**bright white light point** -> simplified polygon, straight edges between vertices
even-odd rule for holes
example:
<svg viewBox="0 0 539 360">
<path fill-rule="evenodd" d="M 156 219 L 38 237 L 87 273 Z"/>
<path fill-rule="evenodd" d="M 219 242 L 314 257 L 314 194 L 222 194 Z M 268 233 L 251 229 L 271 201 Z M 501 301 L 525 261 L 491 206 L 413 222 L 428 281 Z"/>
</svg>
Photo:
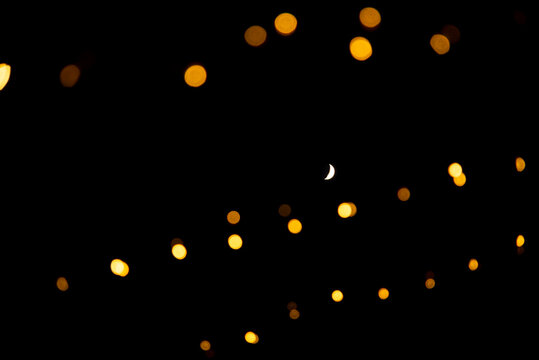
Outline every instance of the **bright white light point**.
<svg viewBox="0 0 539 360">
<path fill-rule="evenodd" d="M 328 180 L 332 179 L 335 175 L 335 169 L 332 164 L 329 164 L 329 171 L 327 175 L 324 179 L 324 180 Z"/>
</svg>

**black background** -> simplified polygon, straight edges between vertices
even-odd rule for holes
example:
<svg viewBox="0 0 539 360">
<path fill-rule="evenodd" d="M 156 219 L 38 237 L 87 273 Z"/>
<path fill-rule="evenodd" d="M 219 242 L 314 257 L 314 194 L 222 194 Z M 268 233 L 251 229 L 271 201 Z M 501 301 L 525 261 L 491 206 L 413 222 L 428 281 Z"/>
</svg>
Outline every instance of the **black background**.
<svg viewBox="0 0 539 360">
<path fill-rule="evenodd" d="M 0 95 L 3 161 L 5 298 L 16 300 L 4 310 L 11 336 L 5 342 L 21 352 L 73 357 L 86 353 L 97 356 L 132 355 L 233 358 L 272 355 L 303 358 L 321 353 L 359 357 L 374 350 L 381 357 L 407 354 L 423 357 L 444 354 L 514 352 L 532 347 L 529 338 L 537 308 L 534 301 L 537 180 L 535 85 L 537 78 L 535 42 L 538 15 L 525 1 L 482 5 L 463 2 L 437 2 L 433 4 L 372 2 L 296 5 L 285 3 L 239 5 L 200 3 L 186 5 L 164 2 L 117 4 L 85 3 L 6 7 L 7 19 L 1 23 L 0 61 L 12 65 L 11 79 Z M 459 27 L 461 38 L 445 56 L 436 55 L 429 46 L 430 37 L 448 23 Z M 347 46 L 354 36 L 367 36 L 373 47 L 373 56 L 363 63 L 352 59 Z M 298 17 L 298 30 L 288 38 L 276 34 L 272 20 L 284 10 Z M 375 6 L 382 15 L 382 24 L 371 32 L 362 28 L 356 16 L 364 6 Z M 203 64 L 209 80 L 200 88 L 189 88 L 182 74 L 191 63 Z M 292 236 L 276 210 L 282 202 L 292 205 L 292 216 L 303 221 L 303 232 Z M 243 38 L 244 29 L 257 23 L 268 31 L 267 42 L 259 48 L 248 47 Z M 72 88 L 62 88 L 58 77 L 61 69 L 72 62 L 81 68 L 81 80 Z M 447 173 L 448 164 L 458 161 L 469 179 L 461 189 L 455 186 Z M 188 248 L 188 258 L 179 262 L 170 255 L 170 240 L 179 236 Z M 342 201 L 354 201 L 359 213 L 351 219 L 339 219 L 336 209 Z M 111 259 L 123 258 L 132 271 L 123 279 L 110 273 Z M 226 239 L 231 233 L 241 234 L 245 244 L 238 252 L 229 249 Z M 242 336 L 250 329 L 261 335 L 259 345 L 246 344 Z M 297 321 L 290 320 L 286 304 L 295 300 L 301 315 Z M 411 200 L 400 203 L 395 194 L 402 185 L 411 189 Z M 242 214 L 239 225 L 227 224 L 226 212 L 235 209 Z M 436 287 L 429 291 L 423 286 L 427 270 L 435 273 Z M 514 241 L 519 233 L 526 237 L 525 252 L 518 256 Z M 70 288 L 63 294 L 54 285 L 59 275 L 67 278 Z M 344 292 L 344 302 L 334 304 L 329 296 L 336 287 Z M 385 303 L 376 298 L 379 287 L 390 288 L 390 297 Z M 525 172 L 517 173 L 514 164 L 517 155 L 527 160 Z M 472 273 L 466 267 L 471 256 L 479 259 L 480 269 Z M 202 338 L 212 342 L 212 354 L 205 353 L 198 347 Z M 335 179 L 324 181 L 330 162 L 336 169 Z"/>
</svg>

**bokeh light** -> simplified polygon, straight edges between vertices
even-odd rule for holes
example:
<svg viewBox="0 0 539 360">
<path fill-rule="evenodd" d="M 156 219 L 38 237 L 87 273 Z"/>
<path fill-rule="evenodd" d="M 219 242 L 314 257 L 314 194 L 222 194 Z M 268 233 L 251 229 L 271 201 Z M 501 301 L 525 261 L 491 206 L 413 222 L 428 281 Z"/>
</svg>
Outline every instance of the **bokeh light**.
<svg viewBox="0 0 539 360">
<path fill-rule="evenodd" d="M 469 270 L 474 271 L 478 270 L 479 264 L 476 258 L 471 258 L 468 263 L 468 266 Z"/>
<path fill-rule="evenodd" d="M 171 250 L 172 254 L 175 258 L 179 260 L 183 260 L 186 256 L 187 255 L 187 251 L 186 247 L 182 244 L 180 243 L 178 243 L 173 245 Z"/>
<path fill-rule="evenodd" d="M 349 48 L 351 54 L 356 60 L 360 61 L 364 61 L 370 58 L 372 54 L 372 48 L 371 44 L 367 38 L 359 36 L 352 39 L 350 43 Z"/>
<path fill-rule="evenodd" d="M 432 290 L 435 286 L 435 279 L 430 277 L 425 280 L 425 287 L 430 290 L 431 288 Z"/>
<path fill-rule="evenodd" d="M 184 74 L 184 79 L 187 85 L 191 86 L 196 88 L 202 86 L 206 82 L 207 78 L 207 73 L 205 68 L 201 65 L 196 64 L 188 67 Z"/>
<path fill-rule="evenodd" d="M 247 43 L 251 46 L 256 47 L 258 47 L 265 43 L 267 37 L 267 33 L 265 29 L 261 26 L 257 25 L 253 25 L 246 29 L 244 33 L 244 38 Z"/>
<path fill-rule="evenodd" d="M 390 294 L 388 289 L 386 288 L 380 288 L 378 291 L 378 296 L 381 300 L 385 300 L 388 299 L 389 295 Z"/>
<path fill-rule="evenodd" d="M 524 170 L 526 166 L 525 160 L 521 157 L 517 157 L 515 161 L 516 170 L 519 172 L 525 171 Z"/>
<path fill-rule="evenodd" d="M 297 219 L 291 219 L 288 223 L 288 230 L 293 234 L 297 234 L 302 231 L 302 223 Z"/>
<path fill-rule="evenodd" d="M 5 63 L 1 63 L 0 66 L 0 90 L 2 90 L 7 84 L 10 78 L 11 70 L 11 66 Z"/>
<path fill-rule="evenodd" d="M 403 187 L 399 189 L 397 193 L 397 196 L 399 200 L 404 202 L 409 200 L 410 196 L 410 191 L 407 187 Z"/>
<path fill-rule="evenodd" d="M 458 176 L 453 178 L 454 184 L 460 187 L 462 187 L 466 182 L 466 176 L 462 171 L 461 174 Z"/>
<path fill-rule="evenodd" d="M 256 333 L 252 331 L 247 331 L 249 332 L 246 332 L 244 337 L 246 342 L 251 344 L 255 344 L 259 342 L 259 337 Z"/>
<path fill-rule="evenodd" d="M 451 177 L 455 178 L 461 175 L 463 170 L 461 165 L 459 163 L 455 162 L 451 164 L 450 164 L 448 168 L 448 172 Z"/>
<path fill-rule="evenodd" d="M 204 351 L 209 351 L 211 348 L 211 343 L 207 340 L 202 340 L 200 343 L 200 348 Z"/>
<path fill-rule="evenodd" d="M 288 217 L 291 213 L 291 206 L 287 204 L 281 204 L 278 209 L 278 212 L 280 216 L 284 217 Z"/>
<path fill-rule="evenodd" d="M 450 24 L 446 24 L 448 25 L 444 25 L 441 31 L 441 33 L 445 36 L 446 36 L 450 43 L 450 44 L 454 44 L 458 42 L 460 40 L 460 36 L 461 36 L 459 28 L 457 26 Z"/>
<path fill-rule="evenodd" d="M 360 23 L 366 28 L 368 29 L 372 29 L 377 28 L 381 21 L 381 16 L 378 10 L 372 7 L 365 7 L 360 11 L 359 16 Z"/>
<path fill-rule="evenodd" d="M 233 224 L 233 225 L 238 223 L 240 220 L 240 215 L 238 211 L 233 210 L 227 213 L 227 219 L 228 223 Z"/>
<path fill-rule="evenodd" d="M 520 248 L 521 247 L 524 245 L 525 241 L 525 239 L 523 235 L 519 234 L 516 239 L 516 246 Z"/>
<path fill-rule="evenodd" d="M 444 35 L 442 34 L 435 34 L 431 37 L 430 41 L 430 45 L 431 47 L 437 54 L 442 55 L 447 53 L 450 49 L 450 42 L 448 38 Z"/>
<path fill-rule="evenodd" d="M 67 280 L 65 277 L 61 276 L 62 277 L 58 277 L 56 282 L 56 286 L 60 291 L 64 292 L 68 290 L 69 289 L 69 285 Z"/>
<path fill-rule="evenodd" d="M 284 12 L 280 14 L 275 18 L 274 23 L 275 28 L 278 33 L 284 36 L 291 35 L 296 30 L 297 26 L 297 20 L 295 16 L 289 13 Z"/>
<path fill-rule="evenodd" d="M 341 302 L 343 300 L 344 296 L 342 292 L 342 291 L 337 289 L 332 292 L 331 297 L 334 302 Z"/>
<path fill-rule="evenodd" d="M 81 73 L 80 69 L 77 65 L 71 64 L 69 64 L 64 67 L 60 72 L 60 82 L 62 86 L 70 88 L 74 86 L 78 81 L 80 77 Z"/>
<path fill-rule="evenodd" d="M 112 272 L 112 273 L 118 276 L 123 277 L 127 276 L 129 272 L 129 268 L 128 264 L 120 259 L 114 259 L 111 261 L 110 268 Z"/>
<path fill-rule="evenodd" d="M 228 243 L 229 247 L 235 250 L 237 250 L 241 248 L 243 244 L 243 241 L 240 235 L 236 234 L 231 234 L 228 239 Z"/>
<path fill-rule="evenodd" d="M 300 312 L 296 309 L 291 309 L 289 313 L 289 317 L 294 320 L 298 319 L 300 315 Z"/>
<path fill-rule="evenodd" d="M 337 211 L 338 215 L 342 218 L 347 218 L 355 216 L 357 212 L 357 208 L 355 204 L 352 202 L 344 202 L 338 205 Z"/>
</svg>

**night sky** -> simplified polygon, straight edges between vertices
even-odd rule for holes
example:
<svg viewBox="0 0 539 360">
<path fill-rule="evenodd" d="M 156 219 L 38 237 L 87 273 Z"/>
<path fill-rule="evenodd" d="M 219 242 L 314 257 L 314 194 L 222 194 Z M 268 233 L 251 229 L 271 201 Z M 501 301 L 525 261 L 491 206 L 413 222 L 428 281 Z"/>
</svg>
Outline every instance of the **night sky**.
<svg viewBox="0 0 539 360">
<path fill-rule="evenodd" d="M 4 299 L 13 300 L 4 310 L 7 344 L 23 355 L 126 357 L 145 355 L 154 358 L 310 358 L 328 353 L 334 358 L 383 357 L 486 356 L 507 350 L 515 356 L 533 348 L 533 328 L 537 319 L 537 174 L 536 85 L 537 81 L 537 12 L 525 1 L 509 1 L 481 6 L 458 1 L 429 4 L 380 1 L 299 5 L 288 2 L 233 4 L 197 2 L 189 5 L 161 2 L 115 5 L 86 2 L 68 5 L 6 6 L 0 26 L 0 63 L 12 66 L 9 81 L 0 92 L 0 111 L 2 146 Z M 460 37 L 443 56 L 436 53 L 428 41 L 448 24 L 458 29 Z M 353 58 L 348 45 L 356 35 L 369 39 L 373 54 L 363 62 Z M 274 18 L 285 11 L 297 17 L 297 29 L 287 37 L 276 32 Z M 208 79 L 198 88 L 184 82 L 185 69 L 194 64 L 203 65 Z M 382 22 L 374 29 L 367 29 L 359 22 L 359 10 L 369 6 L 378 9 Z M 265 28 L 268 38 L 258 47 L 247 45 L 243 33 L 253 24 Z M 71 87 L 62 86 L 60 72 L 72 63 L 81 74 Z M 467 183 L 457 187 L 447 169 L 452 162 L 461 164 Z M 123 278 L 110 272 L 113 258 L 127 262 L 130 272 Z M 188 252 L 182 261 L 171 256 L 172 239 L 180 239 Z M 352 201 L 358 209 L 354 217 L 338 216 L 338 205 Z M 244 246 L 234 251 L 226 241 L 231 234 L 240 234 Z M 298 219 L 303 227 L 297 235 L 287 230 L 289 219 Z M 243 337 L 250 330 L 260 336 L 258 344 L 248 344 Z M 238 224 L 227 223 L 227 214 L 234 209 L 241 215 Z M 411 192 L 408 201 L 398 200 L 397 191 L 405 186 Z M 289 318 L 291 301 L 298 307 L 299 319 Z M 335 303 L 330 296 L 335 289 L 343 292 L 343 300 Z M 68 280 L 66 292 L 56 286 L 60 276 Z M 526 161 L 524 171 L 516 171 L 517 156 Z M 291 215 L 279 215 L 281 204 L 289 204 Z M 470 272 L 467 262 L 476 258 L 480 268 Z M 377 297 L 380 287 L 390 290 L 387 300 Z M 428 277 L 435 279 L 434 289 L 424 287 Z M 524 246 L 516 247 L 517 235 L 525 236 Z M 210 341 L 210 351 L 200 349 L 202 340 Z M 325 181 L 331 163 L 336 176 Z"/>
</svg>

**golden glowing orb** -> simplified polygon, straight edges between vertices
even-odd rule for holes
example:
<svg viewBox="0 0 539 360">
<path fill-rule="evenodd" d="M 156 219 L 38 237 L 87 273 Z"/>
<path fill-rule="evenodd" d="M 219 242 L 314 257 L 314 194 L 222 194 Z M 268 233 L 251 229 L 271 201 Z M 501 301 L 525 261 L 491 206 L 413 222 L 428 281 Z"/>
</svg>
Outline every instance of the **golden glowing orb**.
<svg viewBox="0 0 539 360">
<path fill-rule="evenodd" d="M 256 47 L 258 47 L 265 43 L 267 37 L 267 33 L 265 29 L 262 27 L 258 25 L 253 25 L 246 29 L 244 33 L 244 38 L 247 43 L 251 46 Z"/>
<path fill-rule="evenodd" d="M 184 79 L 187 85 L 194 87 L 200 87 L 206 82 L 207 78 L 207 73 L 205 68 L 201 65 L 190 65 L 186 70 L 184 74 Z"/>
<path fill-rule="evenodd" d="M 172 254 L 176 259 L 181 260 L 185 258 L 187 254 L 187 250 L 185 246 L 183 244 L 179 243 L 173 245 L 171 250 Z"/>
<path fill-rule="evenodd" d="M 297 26 L 297 20 L 295 16 L 289 13 L 281 13 L 275 18 L 274 23 L 275 28 L 278 33 L 285 36 L 290 35 L 296 30 Z"/>
<path fill-rule="evenodd" d="M 521 247 L 524 245 L 525 241 L 525 239 L 523 235 L 518 235 L 516 239 L 516 246 L 520 248 Z"/>
<path fill-rule="evenodd" d="M 428 289 L 433 289 L 435 286 L 435 280 L 432 278 L 427 278 L 425 282 L 425 287 Z"/>
<path fill-rule="evenodd" d="M 360 61 L 364 61 L 371 57 L 372 53 L 372 48 L 371 44 L 368 39 L 363 37 L 359 36 L 352 39 L 350 43 L 349 48 L 351 54 L 356 60 Z"/>
<path fill-rule="evenodd" d="M 435 34 L 431 37 L 430 41 L 430 45 L 431 47 L 437 54 L 442 55 L 447 53 L 450 49 L 450 42 L 448 38 L 444 35 L 442 34 Z"/>
<path fill-rule="evenodd" d="M 288 230 L 293 234 L 297 234 L 302 231 L 302 223 L 297 219 L 291 219 L 288 223 Z"/>
<path fill-rule="evenodd" d="M 389 296 L 389 290 L 386 288 L 380 288 L 378 291 L 378 297 L 382 300 L 386 300 Z"/>
<path fill-rule="evenodd" d="M 231 249 L 237 250 L 241 248 L 243 244 L 243 241 L 240 235 L 236 234 L 231 234 L 228 239 L 228 243 Z"/>
<path fill-rule="evenodd" d="M 11 66 L 7 64 L 3 63 L 1 63 L 0 66 L 0 90 L 2 90 L 7 84 L 9 80 L 11 72 Z"/>
<path fill-rule="evenodd" d="M 409 200 L 410 196 L 410 191 L 407 187 L 403 187 L 398 190 L 397 195 L 398 199 L 404 202 Z"/>
<path fill-rule="evenodd" d="M 521 172 L 525 169 L 526 165 L 525 160 L 521 157 L 517 157 L 515 161 L 516 170 L 519 172 Z"/>
<path fill-rule="evenodd" d="M 57 278 L 56 285 L 59 290 L 64 292 L 68 290 L 69 286 L 69 285 L 66 278 L 62 276 Z"/>
<path fill-rule="evenodd" d="M 202 340 L 200 343 L 200 348 L 204 351 L 209 351 L 211 348 L 211 343 L 207 340 Z"/>
<path fill-rule="evenodd" d="M 462 187 L 466 182 L 466 177 L 464 173 L 463 172 L 458 176 L 453 178 L 454 184 L 460 187 Z"/>
<path fill-rule="evenodd" d="M 340 302 L 342 301 L 344 296 L 342 292 L 343 291 L 338 290 L 334 290 L 331 295 L 332 300 L 336 302 Z"/>
<path fill-rule="evenodd" d="M 455 178 L 461 175 L 463 170 L 462 171 L 462 166 L 458 163 L 455 162 L 455 163 L 450 164 L 448 168 L 448 172 L 451 177 Z"/>
<path fill-rule="evenodd" d="M 378 10 L 372 7 L 365 7 L 360 11 L 359 16 L 360 23 L 366 28 L 369 29 L 373 29 L 377 27 L 380 23 L 381 21 L 381 16 Z"/>
<path fill-rule="evenodd" d="M 123 261 L 119 259 L 115 259 L 111 261 L 110 267 L 113 274 L 123 277 L 127 276 L 129 272 L 129 266 Z"/>
<path fill-rule="evenodd" d="M 227 213 L 227 221 L 231 224 L 237 224 L 240 220 L 240 215 L 238 211 L 233 210 Z"/>
<path fill-rule="evenodd" d="M 291 309 L 289 313 L 289 317 L 294 320 L 298 319 L 300 315 L 300 312 L 296 309 Z"/>
<path fill-rule="evenodd" d="M 244 337 L 246 342 L 251 344 L 255 344 L 259 342 L 259 336 L 255 333 L 253 331 L 250 331 L 246 332 Z"/>
<path fill-rule="evenodd" d="M 479 265 L 478 261 L 474 258 L 471 258 L 468 263 L 468 266 L 469 270 L 474 271 L 476 271 L 478 269 Z"/>
</svg>

